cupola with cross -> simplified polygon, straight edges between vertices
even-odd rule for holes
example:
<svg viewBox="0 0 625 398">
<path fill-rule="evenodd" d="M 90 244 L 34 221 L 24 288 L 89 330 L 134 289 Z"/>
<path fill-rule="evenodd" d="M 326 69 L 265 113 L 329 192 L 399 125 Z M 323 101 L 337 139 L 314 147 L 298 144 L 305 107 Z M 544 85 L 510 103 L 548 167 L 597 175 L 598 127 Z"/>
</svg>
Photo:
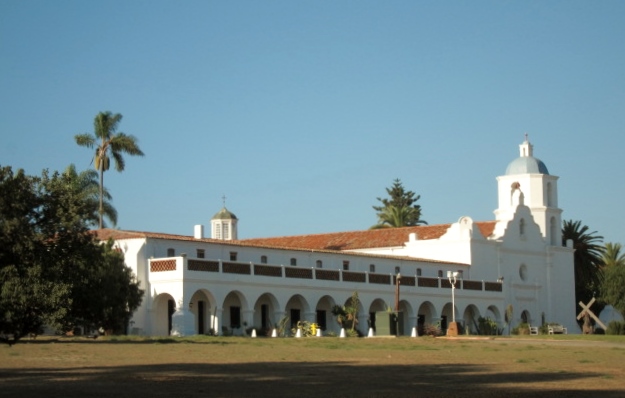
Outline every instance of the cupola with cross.
<svg viewBox="0 0 625 398">
<path fill-rule="evenodd" d="M 211 236 L 213 239 L 226 240 L 234 240 L 238 239 L 237 228 L 237 224 L 238 220 L 236 216 L 225 207 L 225 195 L 223 198 L 223 208 L 213 216 L 211 220 Z"/>
</svg>

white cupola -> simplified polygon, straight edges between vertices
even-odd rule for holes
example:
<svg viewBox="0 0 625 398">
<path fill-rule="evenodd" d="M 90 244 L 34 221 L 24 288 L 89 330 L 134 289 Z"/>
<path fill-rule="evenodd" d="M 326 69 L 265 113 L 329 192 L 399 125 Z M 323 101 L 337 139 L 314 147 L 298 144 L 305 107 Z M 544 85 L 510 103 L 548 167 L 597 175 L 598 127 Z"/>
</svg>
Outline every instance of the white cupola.
<svg viewBox="0 0 625 398">
<path fill-rule="evenodd" d="M 226 240 L 238 240 L 237 227 L 238 218 L 224 206 L 221 210 L 214 215 L 211 220 L 211 236 L 213 239 Z"/>
</svg>

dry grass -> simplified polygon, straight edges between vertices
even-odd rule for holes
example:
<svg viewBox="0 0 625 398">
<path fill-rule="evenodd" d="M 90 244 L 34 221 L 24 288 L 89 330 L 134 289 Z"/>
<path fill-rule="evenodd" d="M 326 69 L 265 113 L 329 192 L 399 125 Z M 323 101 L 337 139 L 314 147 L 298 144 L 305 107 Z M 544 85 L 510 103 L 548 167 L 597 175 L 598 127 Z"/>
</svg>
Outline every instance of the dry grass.
<svg viewBox="0 0 625 398">
<path fill-rule="evenodd" d="M 479 339 L 418 338 L 374 339 L 305 338 L 295 339 L 198 337 L 185 339 L 102 338 L 94 341 L 85 339 L 41 339 L 25 341 L 12 347 L 0 346 L 0 397 L 194 397 L 405 397 L 423 395 L 453 397 L 525 397 L 534 396 L 585 397 L 589 396 L 618 397 L 625 396 L 625 340 L 606 337 L 590 340 L 584 336 L 559 336 L 555 338 L 515 339 L 511 338 Z"/>
</svg>

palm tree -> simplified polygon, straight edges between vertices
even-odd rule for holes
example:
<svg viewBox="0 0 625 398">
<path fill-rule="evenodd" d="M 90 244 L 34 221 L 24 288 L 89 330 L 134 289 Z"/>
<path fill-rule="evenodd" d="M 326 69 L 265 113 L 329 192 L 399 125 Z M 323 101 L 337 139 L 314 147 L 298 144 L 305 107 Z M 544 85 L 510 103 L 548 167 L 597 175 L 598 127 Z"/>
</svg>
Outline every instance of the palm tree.
<svg viewBox="0 0 625 398">
<path fill-rule="evenodd" d="M 395 227 L 414 226 L 423 224 L 427 225 L 427 222 L 421 219 L 421 206 L 415 203 L 420 199 L 420 195 L 416 195 L 413 191 L 406 191 L 400 179 L 395 179 L 392 186 L 386 189 L 389 198 L 376 198 L 383 206 L 372 206 L 377 213 L 379 223 L 370 228 L 372 229 Z"/>
<path fill-rule="evenodd" d="M 63 174 L 69 183 L 73 185 L 75 192 L 79 192 L 83 197 L 85 202 L 87 202 L 93 216 L 88 222 L 92 225 L 98 225 L 99 216 L 99 191 L 98 172 L 94 170 L 86 170 L 78 173 L 74 164 L 70 164 L 64 171 Z M 112 197 L 108 190 L 104 187 L 103 192 L 103 215 L 115 226 L 117 222 L 117 212 L 110 202 Z"/>
<path fill-rule="evenodd" d="M 568 220 L 570 221 L 564 221 L 562 231 L 562 243 L 566 246 L 566 241 L 570 239 L 573 241 L 574 255 L 574 268 L 576 299 L 576 304 L 580 301 L 586 303 L 593 297 L 600 287 L 602 280 L 602 271 L 601 267 L 603 263 L 602 258 L 605 249 L 601 244 L 603 237 L 596 235 L 597 231 L 589 232 L 586 225 L 582 226 L 580 221 Z"/>
<path fill-rule="evenodd" d="M 604 267 L 615 267 L 613 266 L 625 267 L 625 253 L 621 253 L 622 245 L 619 243 L 605 243 L 605 250 L 602 257 L 602 263 Z"/>
<path fill-rule="evenodd" d="M 397 207 L 392 205 L 388 205 L 381 210 L 378 214 L 378 223 L 369 229 L 394 228 L 416 225 L 411 222 L 415 218 L 414 214 L 418 211 L 413 207 Z"/>
<path fill-rule="evenodd" d="M 114 114 L 108 112 L 101 112 L 94 118 L 94 135 L 86 134 L 80 134 L 75 136 L 75 140 L 78 145 L 90 148 L 97 146 L 93 160 L 95 168 L 99 173 L 100 180 L 99 185 L 99 228 L 103 228 L 104 202 L 104 172 L 108 170 L 110 166 L 110 155 L 114 159 L 115 165 L 115 169 L 119 172 L 123 171 L 125 167 L 125 162 L 122 154 L 136 155 L 140 156 L 144 155 L 137 145 L 137 139 L 131 135 L 127 135 L 122 132 L 116 132 L 118 125 L 122 118 L 122 114 Z"/>
</svg>

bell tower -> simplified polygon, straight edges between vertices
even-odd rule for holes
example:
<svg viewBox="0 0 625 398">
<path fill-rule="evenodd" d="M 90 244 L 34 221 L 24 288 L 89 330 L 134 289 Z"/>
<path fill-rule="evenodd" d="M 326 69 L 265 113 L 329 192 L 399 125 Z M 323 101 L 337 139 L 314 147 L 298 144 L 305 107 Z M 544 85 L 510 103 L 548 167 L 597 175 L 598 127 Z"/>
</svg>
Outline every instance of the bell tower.
<svg viewBox="0 0 625 398">
<path fill-rule="evenodd" d="M 514 160 L 508 165 L 505 175 L 498 177 L 498 209 L 494 211 L 497 221 L 506 221 L 512 219 L 519 204 L 529 207 L 534 220 L 539 226 L 542 234 L 548 244 L 557 246 L 561 246 L 561 216 L 562 210 L 558 208 L 557 182 L 559 177 L 551 175 L 543 162 L 533 156 L 533 146 L 529 141 L 526 133 L 524 142 L 519 146 L 520 156 Z"/>
</svg>

